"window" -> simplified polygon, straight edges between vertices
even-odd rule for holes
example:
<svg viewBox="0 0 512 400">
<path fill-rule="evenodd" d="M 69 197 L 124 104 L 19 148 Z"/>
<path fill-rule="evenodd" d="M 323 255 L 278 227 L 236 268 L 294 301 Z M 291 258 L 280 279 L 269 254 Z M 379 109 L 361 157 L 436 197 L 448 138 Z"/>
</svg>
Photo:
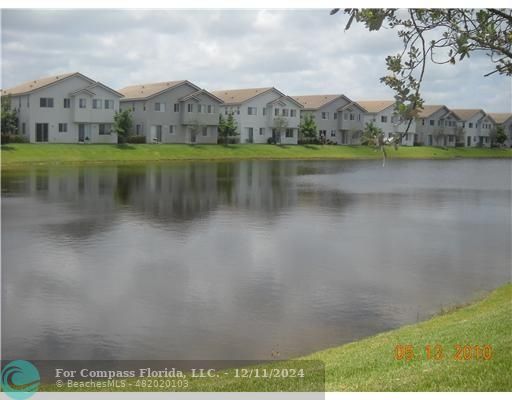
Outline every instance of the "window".
<svg viewBox="0 0 512 400">
<path fill-rule="evenodd" d="M 337 120 L 338 118 L 338 114 L 336 111 L 333 115 L 334 120 Z"/>
<path fill-rule="evenodd" d="M 112 128 L 111 124 L 99 124 L 99 135 L 110 135 Z"/>
<path fill-rule="evenodd" d="M 470 122 L 468 127 L 471 128 L 473 128 L 473 123 Z"/>
<path fill-rule="evenodd" d="M 179 112 L 180 110 L 180 105 L 179 103 L 175 103 L 174 106 L 174 112 Z"/>
<path fill-rule="evenodd" d="M 291 109 L 290 112 L 290 117 L 296 117 L 297 113 L 297 110 L 295 109 Z"/>
<path fill-rule="evenodd" d="M 207 136 L 208 134 L 208 129 L 207 127 L 203 127 L 202 130 L 202 134 L 203 136 Z"/>
<path fill-rule="evenodd" d="M 22 134 L 25 135 L 26 135 L 26 124 L 24 123 L 22 123 Z"/>
<path fill-rule="evenodd" d="M 336 137 L 336 131 L 335 130 L 331 130 L 331 137 Z"/>
<path fill-rule="evenodd" d="M 248 110 L 248 115 L 257 115 L 256 107 L 248 107 L 247 112 Z"/>
<path fill-rule="evenodd" d="M 442 120 L 438 120 L 438 126 L 442 126 L 443 122 Z"/>
<path fill-rule="evenodd" d="M 214 111 L 214 109 L 213 105 L 209 105 L 208 104 L 207 109 L 208 114 L 212 114 Z"/>
<path fill-rule="evenodd" d="M 155 102 L 154 105 L 154 111 L 159 112 L 165 112 L 165 103 Z"/>
<path fill-rule="evenodd" d="M 275 108 L 275 116 L 279 116 L 279 108 Z"/>
<path fill-rule="evenodd" d="M 263 107 L 262 110 L 262 115 L 265 116 L 266 114 L 266 107 Z"/>
<path fill-rule="evenodd" d="M 197 111 L 198 113 L 202 113 L 204 108 L 203 107 L 201 104 L 197 104 Z"/>
<path fill-rule="evenodd" d="M 321 137 L 325 137 L 326 135 L 326 130 L 319 130 L 319 134 Z"/>
<path fill-rule="evenodd" d="M 187 112 L 191 113 L 192 111 L 193 113 L 193 104 L 188 103 L 187 106 Z"/>
<path fill-rule="evenodd" d="M 142 125 L 141 124 L 137 124 L 136 127 L 136 135 L 141 135 L 143 131 L 142 129 Z"/>
<path fill-rule="evenodd" d="M 295 131 L 291 128 L 287 128 L 285 134 L 286 137 L 289 138 L 293 138 L 293 131 Z"/>
<path fill-rule="evenodd" d="M 102 105 L 102 100 L 97 99 L 93 99 L 92 102 L 92 108 L 95 109 L 101 109 Z"/>
<path fill-rule="evenodd" d="M 265 134 L 265 128 L 259 128 L 259 132 L 260 136 Z"/>
<path fill-rule="evenodd" d="M 79 101 L 79 108 L 86 108 L 87 102 L 88 101 L 84 98 L 80 98 Z"/>
<path fill-rule="evenodd" d="M 104 108 L 107 109 L 113 109 L 114 107 L 114 100 L 104 100 Z"/>
<path fill-rule="evenodd" d="M 358 121 L 362 120 L 361 119 L 361 114 L 358 114 Z"/>
<path fill-rule="evenodd" d="M 237 115 L 240 115 L 240 107 L 237 107 L 236 112 Z"/>
<path fill-rule="evenodd" d="M 462 128 L 465 128 L 465 123 L 463 121 L 462 126 Z"/>
<path fill-rule="evenodd" d="M 422 119 L 422 125 L 425 125 L 425 119 Z"/>
<path fill-rule="evenodd" d="M 435 121 L 433 120 L 429 120 L 430 126 L 435 126 Z"/>
<path fill-rule="evenodd" d="M 169 132 L 170 134 L 174 134 L 174 127 L 175 126 L 171 125 L 169 127 Z"/>
<path fill-rule="evenodd" d="M 322 112 L 321 114 L 321 118 L 324 119 L 324 120 L 329 119 L 329 113 L 327 112 Z"/>
<path fill-rule="evenodd" d="M 67 132 L 67 123 L 59 123 L 58 126 L 58 131 L 61 132 Z"/>
<path fill-rule="evenodd" d="M 350 113 L 350 119 L 351 121 L 355 120 L 355 117 L 353 113 Z"/>
<path fill-rule="evenodd" d="M 282 116 L 284 117 L 288 117 L 289 113 L 289 110 L 284 108 L 282 110 Z"/>
<path fill-rule="evenodd" d="M 63 103 L 63 107 L 66 108 L 70 108 L 70 99 L 68 98 L 64 98 Z"/>
<path fill-rule="evenodd" d="M 381 122 L 383 123 L 387 123 L 387 116 L 381 116 Z"/>
<path fill-rule="evenodd" d="M 40 98 L 40 107 L 43 108 L 53 108 L 54 103 L 54 99 L 52 98 Z"/>
</svg>

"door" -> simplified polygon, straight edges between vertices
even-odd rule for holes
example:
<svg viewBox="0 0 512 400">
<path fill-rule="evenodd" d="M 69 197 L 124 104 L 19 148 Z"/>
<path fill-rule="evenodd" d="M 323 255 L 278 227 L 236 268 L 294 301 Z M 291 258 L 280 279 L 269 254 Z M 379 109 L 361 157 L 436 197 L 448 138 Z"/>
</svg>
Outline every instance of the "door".
<svg viewBox="0 0 512 400">
<path fill-rule="evenodd" d="M 195 143 L 196 141 L 196 134 L 195 129 L 189 128 L 190 132 L 190 141 L 191 143 Z"/>
<path fill-rule="evenodd" d="M 48 123 L 36 123 L 36 142 L 48 142 Z"/>
<path fill-rule="evenodd" d="M 78 141 L 80 142 L 84 142 L 85 140 L 85 124 L 79 124 L 78 127 Z"/>
<path fill-rule="evenodd" d="M 253 143 L 254 138 L 253 135 L 253 128 L 247 128 L 248 130 L 248 143 Z"/>
<path fill-rule="evenodd" d="M 467 147 L 471 147 L 471 138 L 469 135 L 467 138 Z"/>
</svg>

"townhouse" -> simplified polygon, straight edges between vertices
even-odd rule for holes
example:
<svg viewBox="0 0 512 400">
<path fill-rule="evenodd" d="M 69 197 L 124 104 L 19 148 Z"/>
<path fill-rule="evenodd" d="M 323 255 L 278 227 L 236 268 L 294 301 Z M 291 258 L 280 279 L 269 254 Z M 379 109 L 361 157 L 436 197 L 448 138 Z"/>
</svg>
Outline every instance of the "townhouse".
<svg viewBox="0 0 512 400">
<path fill-rule="evenodd" d="M 464 138 L 464 146 L 469 147 L 474 147 L 478 146 L 483 147 L 490 147 L 491 143 L 490 137 L 491 133 L 494 128 L 494 125 L 492 121 L 482 109 L 452 109 L 451 111 L 459 118 L 458 125 L 462 130 Z"/>
<path fill-rule="evenodd" d="M 364 119 L 364 125 L 372 123 L 378 128 L 381 129 L 386 138 L 391 138 L 400 135 L 401 137 L 401 145 L 408 146 L 413 146 L 415 143 L 416 124 L 416 120 L 412 120 L 409 125 L 409 120 L 403 120 L 396 114 L 395 107 L 396 102 L 393 100 L 362 100 L 356 102 L 365 110 Z"/>
<path fill-rule="evenodd" d="M 461 130 L 458 125 L 459 120 L 457 116 L 444 105 L 424 105 L 418 112 L 416 120 L 416 132 L 414 136 L 414 143 L 432 146 L 437 146 L 454 147 L 463 141 L 461 134 Z"/>
<path fill-rule="evenodd" d="M 240 143 L 267 143 L 271 138 L 275 143 L 288 144 L 298 144 L 298 129 L 300 122 L 300 112 L 302 105 L 295 100 L 273 87 L 253 88 L 229 90 L 220 90 L 211 92 L 225 103 L 221 107 L 222 112 L 225 116 L 232 114 L 236 121 L 240 138 Z"/>
<path fill-rule="evenodd" d="M 319 135 L 338 144 L 359 144 L 363 129 L 363 117 L 364 109 L 344 95 L 340 94 L 333 95 L 313 95 L 293 96 L 292 98 L 302 105 L 301 118 L 303 118 L 307 115 L 313 115 Z"/>
<path fill-rule="evenodd" d="M 497 127 L 503 127 L 504 132 L 507 137 L 505 144 L 508 147 L 512 147 L 512 113 L 487 113 L 488 116 L 492 121 L 496 130 Z"/>
<path fill-rule="evenodd" d="M 120 106 L 122 110 L 131 110 L 133 119 L 133 134 L 146 137 L 146 143 L 217 143 L 218 135 L 218 124 L 219 106 L 223 103 L 220 99 L 207 91 L 186 80 L 181 80 L 128 86 L 118 90 L 123 96 Z"/>
<path fill-rule="evenodd" d="M 10 95 L 11 101 L 11 108 L 17 111 L 19 123 L 18 132 L 25 137 L 32 143 L 117 143 L 117 135 L 111 130 L 115 111 L 119 109 L 119 101 L 122 95 L 109 87 L 78 72 L 73 72 L 32 80 L 2 91 L 2 96 Z"/>
</svg>

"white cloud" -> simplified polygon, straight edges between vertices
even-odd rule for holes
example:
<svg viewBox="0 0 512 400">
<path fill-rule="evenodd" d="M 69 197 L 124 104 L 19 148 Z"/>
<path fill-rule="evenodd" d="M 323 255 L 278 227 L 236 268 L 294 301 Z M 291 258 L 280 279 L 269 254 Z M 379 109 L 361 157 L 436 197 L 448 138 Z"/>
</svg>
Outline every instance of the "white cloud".
<svg viewBox="0 0 512 400">
<path fill-rule="evenodd" d="M 24 81 L 56 73 L 77 70 L 114 88 L 119 88 L 131 84 L 165 80 L 188 79 L 210 90 L 239 87 L 274 86 L 291 95 L 314 93 L 343 93 L 354 99 L 389 98 L 394 94 L 378 79 L 386 73 L 385 56 L 399 52 L 402 43 L 393 30 L 369 32 L 357 24 L 345 33 L 346 19 L 341 15 L 329 16 L 329 10 L 146 10 L 2 10 L 2 87 L 8 87 Z M 424 86 L 424 97 L 428 103 L 443 103 L 453 107 L 479 107 L 494 111 L 511 111 L 511 79 L 501 76 L 483 77 L 491 68 L 486 55 L 477 55 L 455 66 L 429 66 Z"/>
</svg>

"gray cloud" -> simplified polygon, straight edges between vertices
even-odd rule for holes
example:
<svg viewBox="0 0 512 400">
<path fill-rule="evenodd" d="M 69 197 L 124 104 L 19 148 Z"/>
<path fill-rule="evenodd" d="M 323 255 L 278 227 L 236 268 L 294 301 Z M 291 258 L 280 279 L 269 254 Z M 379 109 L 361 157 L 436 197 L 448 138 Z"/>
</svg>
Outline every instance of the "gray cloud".
<svg viewBox="0 0 512 400">
<path fill-rule="evenodd" d="M 344 32 L 345 21 L 342 16 L 328 16 L 328 10 L 147 10 L 2 10 L 2 87 L 8 87 L 24 81 L 56 73 L 77 70 L 116 89 L 131 84 L 165 80 L 188 79 L 211 90 L 249 86 L 274 86 L 291 95 L 315 93 L 344 93 L 353 99 L 391 98 L 393 92 L 378 81 L 386 72 L 384 57 L 399 51 L 401 44 L 394 30 L 367 32 L 360 25 Z M 427 103 L 443 103 L 451 107 L 481 107 L 490 111 L 511 111 L 511 79 L 502 76 L 482 77 L 492 67 L 483 53 L 455 66 L 431 66 L 427 72 L 423 93 Z"/>
</svg>

